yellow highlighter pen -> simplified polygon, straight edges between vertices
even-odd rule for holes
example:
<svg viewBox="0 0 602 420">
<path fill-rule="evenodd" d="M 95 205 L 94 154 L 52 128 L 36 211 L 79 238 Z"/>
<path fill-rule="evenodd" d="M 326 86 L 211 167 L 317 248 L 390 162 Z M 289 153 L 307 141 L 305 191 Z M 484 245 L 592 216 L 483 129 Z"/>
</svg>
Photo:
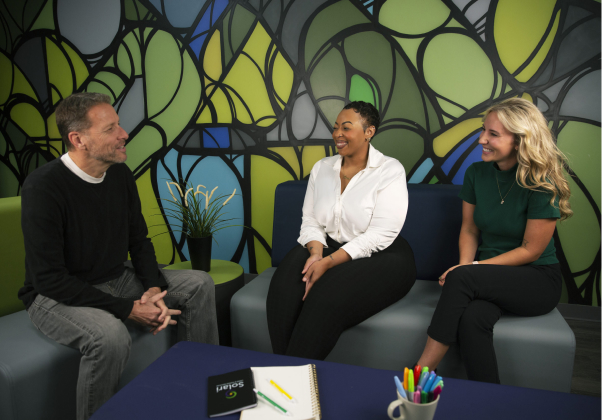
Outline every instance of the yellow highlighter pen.
<svg viewBox="0 0 602 420">
<path fill-rule="evenodd" d="M 269 383 L 274 387 L 290 402 L 295 403 L 297 402 L 294 398 L 275 382 L 273 380 L 269 380 Z"/>
</svg>

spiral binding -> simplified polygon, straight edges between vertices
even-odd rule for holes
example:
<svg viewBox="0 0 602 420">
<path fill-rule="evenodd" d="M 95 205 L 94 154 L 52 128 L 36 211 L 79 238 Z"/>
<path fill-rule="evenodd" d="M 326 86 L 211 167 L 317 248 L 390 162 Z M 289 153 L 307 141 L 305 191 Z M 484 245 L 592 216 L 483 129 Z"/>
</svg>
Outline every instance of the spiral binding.
<svg viewBox="0 0 602 420">
<path fill-rule="evenodd" d="M 316 367 L 313 363 L 309 365 L 311 371 L 310 376 L 311 386 L 313 391 L 311 405 L 312 403 L 312 414 L 314 417 L 314 419 L 321 419 L 321 410 L 319 394 L 318 383 L 317 378 Z"/>
</svg>

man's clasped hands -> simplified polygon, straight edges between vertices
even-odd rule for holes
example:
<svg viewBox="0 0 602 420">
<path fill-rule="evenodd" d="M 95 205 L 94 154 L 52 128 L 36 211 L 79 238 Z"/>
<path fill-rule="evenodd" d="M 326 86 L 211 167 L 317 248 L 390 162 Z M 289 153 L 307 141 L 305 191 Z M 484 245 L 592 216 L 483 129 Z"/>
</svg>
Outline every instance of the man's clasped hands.
<svg viewBox="0 0 602 420">
<path fill-rule="evenodd" d="M 169 309 L 166 305 L 163 299 L 167 293 L 166 289 L 163 293 L 159 287 L 151 287 L 143 294 L 140 300 L 134 301 L 134 305 L 128 318 L 141 325 L 151 328 L 151 332 L 155 335 L 169 325 L 173 325 L 178 324 L 176 320 L 171 319 L 172 316 L 181 314 L 181 310 Z"/>
</svg>

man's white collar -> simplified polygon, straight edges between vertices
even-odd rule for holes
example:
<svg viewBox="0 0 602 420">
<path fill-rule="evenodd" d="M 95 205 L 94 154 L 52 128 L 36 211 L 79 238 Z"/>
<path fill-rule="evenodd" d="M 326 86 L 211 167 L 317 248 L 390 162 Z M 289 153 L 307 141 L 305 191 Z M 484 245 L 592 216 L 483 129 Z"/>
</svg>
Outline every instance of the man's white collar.
<svg viewBox="0 0 602 420">
<path fill-rule="evenodd" d="M 72 172 L 83 180 L 89 183 L 96 184 L 102 183 L 106 175 L 106 171 L 100 178 L 93 177 L 85 172 L 80 168 L 76 164 L 69 155 L 69 153 L 65 153 L 65 154 L 61 156 L 61 160 L 66 167 L 72 171 Z"/>
</svg>

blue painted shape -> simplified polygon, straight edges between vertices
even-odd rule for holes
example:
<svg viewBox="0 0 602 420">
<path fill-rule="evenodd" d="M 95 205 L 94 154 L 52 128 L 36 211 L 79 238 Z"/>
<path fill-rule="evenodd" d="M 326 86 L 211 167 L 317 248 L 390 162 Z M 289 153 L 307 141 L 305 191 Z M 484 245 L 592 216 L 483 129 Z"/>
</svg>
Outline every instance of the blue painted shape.
<svg viewBox="0 0 602 420">
<path fill-rule="evenodd" d="M 218 189 L 214 193 L 212 199 L 225 195 L 219 202 L 224 202 L 236 187 L 236 194 L 228 203 L 224 209 L 225 213 L 223 218 L 227 219 L 234 218 L 226 224 L 235 224 L 240 226 L 229 227 L 218 232 L 214 236 L 217 242 L 213 242 L 212 253 L 213 259 L 231 260 L 242 238 L 244 219 L 244 210 L 240 184 L 239 185 L 237 177 L 220 157 L 211 156 L 203 159 L 194 169 L 187 181 L 195 187 L 200 184 L 204 185 L 209 192 L 218 185 Z M 187 174 L 192 166 L 200 158 L 197 156 L 182 156 L 181 163 L 182 173 Z M 235 166 L 237 170 L 242 169 L 240 174 L 244 173 L 244 159 L 237 159 Z M 188 260 L 189 258 L 188 247 L 184 246 L 181 251 Z"/>
<path fill-rule="evenodd" d="M 210 23 L 211 19 L 210 18 L 211 6 L 209 6 L 206 10 L 204 14 L 196 28 L 192 36 L 193 37 L 201 33 L 210 29 Z"/>
<path fill-rule="evenodd" d="M 166 167 L 177 177 L 177 162 L 178 152 L 173 149 L 164 157 L 165 167 L 159 160 L 157 167 L 157 181 L 159 196 L 162 206 L 169 208 L 176 208 L 173 206 L 170 207 L 166 200 L 174 201 L 169 191 L 166 181 L 174 181 L 167 172 Z M 167 219 L 169 226 L 173 231 L 176 242 L 179 242 L 181 237 L 181 223 L 177 221 L 177 219 L 168 217 Z M 179 192 L 175 186 L 171 185 L 171 190 L 178 200 L 179 198 Z M 162 218 L 157 216 L 152 224 L 158 224 L 162 222 Z"/>
<path fill-rule="evenodd" d="M 462 185 L 463 183 L 465 172 L 470 165 L 475 162 L 481 161 L 482 151 L 482 146 L 478 145 L 467 157 L 454 177 L 452 183 L 456 185 Z"/>
<path fill-rule="evenodd" d="M 226 127 L 215 127 L 213 128 L 206 128 L 203 132 L 203 144 L 205 148 L 227 148 L 230 146 L 229 129 Z"/>
<path fill-rule="evenodd" d="M 480 134 L 480 130 L 479 132 L 475 134 L 463 142 L 448 158 L 444 163 L 441 168 L 445 173 L 447 175 L 448 175 L 453 166 L 463 153 L 467 150 L 469 146 L 473 144 L 475 140 L 477 140 Z"/>
<path fill-rule="evenodd" d="M 207 0 L 162 0 L 165 8 L 165 15 L 171 24 L 176 28 L 189 28 L 193 24 Z"/>
<path fill-rule="evenodd" d="M 373 14 L 373 6 L 371 6 L 366 9 L 370 12 L 369 13 Z"/>
<path fill-rule="evenodd" d="M 411 178 L 408 182 L 411 183 L 418 183 L 422 182 L 425 177 L 434 165 L 431 159 L 427 158 L 414 173 Z"/>
<path fill-rule="evenodd" d="M 212 25 L 213 25 L 223 12 L 227 6 L 228 4 L 228 0 L 216 0 L 214 3 L 213 9 L 212 20 Z"/>
<path fill-rule="evenodd" d="M 197 57 L 197 59 L 199 59 L 200 53 L 205 40 L 205 39 L 207 35 L 206 33 L 190 42 L 190 47 L 193 51 Z"/>
</svg>

